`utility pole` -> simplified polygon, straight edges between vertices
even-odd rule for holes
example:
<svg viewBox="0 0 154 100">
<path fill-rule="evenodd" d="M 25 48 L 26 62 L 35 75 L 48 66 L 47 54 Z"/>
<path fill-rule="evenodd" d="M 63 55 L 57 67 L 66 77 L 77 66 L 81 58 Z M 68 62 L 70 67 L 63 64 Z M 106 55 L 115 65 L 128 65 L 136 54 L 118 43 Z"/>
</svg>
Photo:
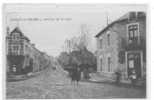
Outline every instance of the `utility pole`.
<svg viewBox="0 0 154 100">
<path fill-rule="evenodd" d="M 106 12 L 106 17 L 107 25 L 108 27 L 109 21 L 108 12 Z"/>
</svg>

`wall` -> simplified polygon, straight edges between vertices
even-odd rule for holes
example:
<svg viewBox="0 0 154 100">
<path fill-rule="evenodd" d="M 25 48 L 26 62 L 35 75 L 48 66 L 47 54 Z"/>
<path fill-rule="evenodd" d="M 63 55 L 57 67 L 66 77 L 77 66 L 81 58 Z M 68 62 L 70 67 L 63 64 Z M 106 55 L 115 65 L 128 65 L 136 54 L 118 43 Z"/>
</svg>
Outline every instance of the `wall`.
<svg viewBox="0 0 154 100">
<path fill-rule="evenodd" d="M 103 39 L 103 45 L 102 49 L 97 49 L 97 71 L 100 72 L 101 72 L 100 68 L 101 66 L 100 62 L 100 58 L 103 58 L 103 63 L 104 71 L 102 73 L 106 72 L 106 76 L 108 74 L 107 67 L 108 66 L 107 59 L 108 56 L 111 56 L 111 62 L 112 72 L 113 72 L 118 69 L 120 69 L 122 72 L 122 79 L 127 79 L 127 69 L 125 56 L 123 59 L 124 59 L 124 62 L 122 63 L 119 62 L 119 53 L 120 51 L 124 51 L 125 53 L 125 46 L 128 44 L 127 39 L 127 24 L 129 24 L 128 20 L 124 20 L 126 21 L 121 21 L 112 25 L 111 27 L 97 38 L 97 46 L 99 46 L 99 39 Z M 146 43 L 146 23 L 145 19 L 139 19 L 137 22 L 139 23 L 139 27 L 140 37 L 142 40 L 141 39 L 141 43 L 142 45 L 145 41 Z M 146 73 L 146 55 L 145 53 L 143 57 L 145 60 L 143 60 L 143 69 L 145 75 Z M 110 39 L 111 41 L 110 46 L 108 46 L 107 41 L 107 31 L 111 31 L 108 33 L 112 34 L 110 35 L 111 39 Z M 142 48 L 141 50 L 143 51 Z"/>
<path fill-rule="evenodd" d="M 115 24 L 114 26 L 114 30 L 118 33 L 118 38 L 119 36 L 118 41 L 118 51 L 123 51 L 123 49 L 126 53 L 125 47 L 124 46 L 128 45 L 128 41 L 127 40 L 128 38 L 127 33 L 128 35 L 127 30 L 127 24 L 134 23 L 139 23 L 140 40 L 140 45 L 144 45 L 143 46 L 145 50 L 146 45 L 143 43 L 146 43 L 146 23 L 145 19 L 138 19 L 137 21 L 133 22 L 123 21 Z M 124 58 L 125 59 L 124 62 L 125 63 L 120 64 L 122 63 L 118 63 L 119 68 L 122 70 L 122 77 L 123 79 L 127 79 L 128 78 L 127 74 L 127 70 L 126 59 Z M 143 67 L 143 72 L 146 73 L 146 68 L 145 64 L 146 66 L 146 62 L 147 61 L 143 60 L 143 65 L 144 69 Z M 146 59 L 146 54 L 145 54 L 143 49 L 138 49 L 142 51 L 144 55 L 143 56 L 144 59 Z"/>
<path fill-rule="evenodd" d="M 105 31 L 105 33 L 101 34 L 97 40 L 101 38 L 103 43 L 102 48 L 103 49 L 98 49 L 97 54 L 97 67 L 98 67 L 97 71 L 101 72 L 100 68 L 102 65 L 103 69 L 102 67 L 103 70 L 102 73 L 107 73 L 105 74 L 110 76 L 112 72 L 113 73 L 114 72 L 118 65 L 117 64 L 118 60 L 117 56 L 118 58 L 118 50 L 117 52 L 118 48 L 118 40 L 117 33 L 110 28 L 109 30 Z M 109 73 L 108 68 L 108 57 L 110 57 L 111 61 L 111 70 Z M 108 45 L 108 42 L 107 35 L 110 34 L 110 45 Z M 103 58 L 103 62 L 101 66 L 100 59 L 101 58 Z"/>
</svg>

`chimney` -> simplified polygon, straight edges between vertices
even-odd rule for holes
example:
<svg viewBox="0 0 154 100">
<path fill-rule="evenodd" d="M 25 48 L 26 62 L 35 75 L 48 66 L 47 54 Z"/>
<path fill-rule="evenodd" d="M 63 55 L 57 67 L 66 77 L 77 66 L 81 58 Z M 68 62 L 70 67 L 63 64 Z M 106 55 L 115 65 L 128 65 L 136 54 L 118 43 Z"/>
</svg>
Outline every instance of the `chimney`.
<svg viewBox="0 0 154 100">
<path fill-rule="evenodd" d="M 135 21 L 137 18 L 137 12 L 133 12 L 135 11 L 129 13 L 129 21 Z"/>
</svg>

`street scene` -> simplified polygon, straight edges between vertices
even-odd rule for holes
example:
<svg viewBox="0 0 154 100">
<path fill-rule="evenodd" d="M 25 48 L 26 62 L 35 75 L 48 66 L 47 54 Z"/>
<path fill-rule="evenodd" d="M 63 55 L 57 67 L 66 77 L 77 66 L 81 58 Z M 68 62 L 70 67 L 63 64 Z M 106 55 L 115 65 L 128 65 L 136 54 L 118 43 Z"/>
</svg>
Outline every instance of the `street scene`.
<svg viewBox="0 0 154 100">
<path fill-rule="evenodd" d="M 5 35 L 6 64 L 5 68 L 6 70 L 5 91 L 6 99 L 94 99 L 139 98 L 145 98 L 147 97 L 146 60 L 146 17 L 147 19 L 146 5 L 121 5 L 123 6 L 115 5 L 72 5 L 52 5 L 38 4 L 34 5 L 26 4 L 4 4 L 4 31 Z"/>
<path fill-rule="evenodd" d="M 141 88 L 137 87 L 123 86 L 119 86 L 112 84 L 105 83 L 89 82 L 79 82 L 79 86 L 71 84 L 71 80 L 67 77 L 67 73 L 62 70 L 62 69 L 55 71 L 54 71 L 51 69 L 47 70 L 45 70 L 45 73 L 43 73 L 38 76 L 31 78 L 27 80 L 21 81 L 11 82 L 7 83 L 7 94 L 6 94 L 8 99 L 15 98 L 33 99 L 37 98 L 38 99 L 74 99 L 82 99 L 99 98 L 97 99 L 106 98 L 144 98 L 145 96 L 145 90 Z"/>
</svg>

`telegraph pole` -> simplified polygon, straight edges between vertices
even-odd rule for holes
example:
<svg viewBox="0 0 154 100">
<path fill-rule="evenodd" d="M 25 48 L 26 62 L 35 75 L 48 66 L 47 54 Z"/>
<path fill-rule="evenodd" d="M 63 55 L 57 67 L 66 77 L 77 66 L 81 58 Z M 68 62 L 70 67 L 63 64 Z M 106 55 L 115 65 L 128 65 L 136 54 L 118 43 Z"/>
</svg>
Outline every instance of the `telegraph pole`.
<svg viewBox="0 0 154 100">
<path fill-rule="evenodd" d="M 109 23 L 109 19 L 108 12 L 106 12 L 106 17 L 107 27 Z"/>
</svg>

